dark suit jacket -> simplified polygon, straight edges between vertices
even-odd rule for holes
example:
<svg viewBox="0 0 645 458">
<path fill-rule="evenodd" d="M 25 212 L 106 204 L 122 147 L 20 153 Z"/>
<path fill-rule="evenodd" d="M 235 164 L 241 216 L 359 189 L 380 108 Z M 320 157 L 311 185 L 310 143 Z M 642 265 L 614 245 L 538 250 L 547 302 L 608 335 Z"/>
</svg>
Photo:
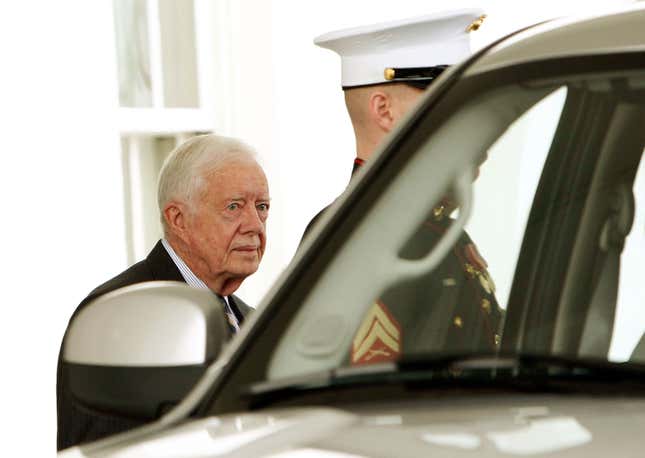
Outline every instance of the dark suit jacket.
<svg viewBox="0 0 645 458">
<path fill-rule="evenodd" d="M 59 354 L 57 376 L 57 418 L 58 422 L 57 443 L 58 450 L 98 439 L 139 426 L 146 422 L 99 414 L 86 411 L 75 404 L 68 389 L 64 376 L 61 357 L 63 345 Z M 72 318 L 83 308 L 94 299 L 109 292 L 125 286 L 148 281 L 185 281 L 176 265 L 163 246 L 160 240 L 145 259 L 133 265 L 120 274 L 95 289 L 82 301 L 73 314 Z M 246 315 L 253 309 L 236 297 L 228 297 L 230 303 L 241 324 Z"/>
</svg>

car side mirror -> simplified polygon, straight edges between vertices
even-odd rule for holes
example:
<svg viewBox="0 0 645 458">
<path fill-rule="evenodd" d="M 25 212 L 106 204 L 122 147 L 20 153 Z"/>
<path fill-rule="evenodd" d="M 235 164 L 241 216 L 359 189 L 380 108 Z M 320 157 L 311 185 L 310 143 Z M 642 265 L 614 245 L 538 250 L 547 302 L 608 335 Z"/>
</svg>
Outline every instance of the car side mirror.
<svg viewBox="0 0 645 458">
<path fill-rule="evenodd" d="M 146 282 L 125 287 L 103 295 L 91 302 L 72 318 L 65 336 L 62 351 L 63 376 L 75 401 L 84 408 L 114 415 L 151 420 L 156 418 L 180 401 L 198 381 L 210 363 L 216 359 L 230 335 L 221 302 L 211 291 L 194 288 L 180 282 Z"/>
</svg>

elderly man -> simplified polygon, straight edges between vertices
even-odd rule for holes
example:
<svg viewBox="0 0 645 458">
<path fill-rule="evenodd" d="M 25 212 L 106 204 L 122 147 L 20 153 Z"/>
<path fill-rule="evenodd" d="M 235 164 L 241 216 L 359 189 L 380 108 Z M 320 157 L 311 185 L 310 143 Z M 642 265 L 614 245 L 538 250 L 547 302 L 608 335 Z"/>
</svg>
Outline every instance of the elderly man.
<svg viewBox="0 0 645 458">
<path fill-rule="evenodd" d="M 247 277 L 257 270 L 265 249 L 266 239 L 265 226 L 269 208 L 269 192 L 266 177 L 256 160 L 252 149 L 238 140 L 214 135 L 202 135 L 190 139 L 176 148 L 168 157 L 161 171 L 158 184 L 158 201 L 164 236 L 155 246 L 146 258 L 95 289 L 82 302 L 74 313 L 99 296 L 124 286 L 147 281 L 164 280 L 181 281 L 198 288 L 208 288 L 222 301 L 232 333 L 236 332 L 251 308 L 233 294 Z M 73 403 L 63 377 L 59 358 L 57 383 L 58 431 L 58 449 L 101 438 L 140 425 L 137 421 L 94 414 L 81 410 Z"/>
<path fill-rule="evenodd" d="M 352 174 L 370 157 L 417 103 L 426 88 L 449 66 L 470 56 L 470 35 L 479 28 L 486 16 L 477 8 L 441 12 L 425 16 L 331 32 L 315 39 L 315 44 L 336 52 L 341 58 L 342 84 L 347 109 L 355 133 L 356 152 Z M 397 360 L 401 354 L 424 353 L 438 351 L 471 351 L 492 352 L 497 350 L 502 313 L 494 295 L 495 288 L 485 261 L 468 235 L 463 231 L 461 237 L 450 253 L 430 275 L 389 288 L 371 307 L 353 339 L 349 363 L 354 365 L 367 364 Z M 457 208 L 447 195 L 433 210 L 428 219 L 411 238 L 400 254 L 403 258 L 418 259 L 424 257 L 440 239 L 453 221 L 450 215 Z M 325 209 L 324 208 L 307 226 L 305 236 Z"/>
</svg>

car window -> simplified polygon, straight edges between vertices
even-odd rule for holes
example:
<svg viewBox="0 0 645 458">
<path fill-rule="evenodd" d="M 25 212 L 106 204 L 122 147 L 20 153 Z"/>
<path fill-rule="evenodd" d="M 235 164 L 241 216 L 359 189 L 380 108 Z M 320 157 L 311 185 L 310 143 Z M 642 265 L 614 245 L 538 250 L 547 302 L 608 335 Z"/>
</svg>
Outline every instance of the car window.
<svg viewBox="0 0 645 458">
<path fill-rule="evenodd" d="M 619 60 L 596 57 L 566 65 L 566 59 L 468 77 L 436 103 L 431 90 L 426 101 L 360 175 L 330 214 L 329 223 L 287 274 L 294 280 L 279 290 L 261 319 L 270 320 L 249 344 L 255 357 L 249 360 L 242 383 L 283 380 L 340 370 L 366 370 L 413 359 L 476 355 L 546 355 L 573 358 L 645 361 L 639 273 L 642 186 L 636 177 L 645 140 L 645 76 L 629 67 L 638 59 L 627 59 L 623 70 Z"/>
<path fill-rule="evenodd" d="M 513 123 L 509 128 L 490 148 L 480 174 L 474 185 L 475 204 L 471 218 L 466 227 L 467 232 L 475 235 L 478 249 L 487 262 L 490 273 L 496 284 L 496 296 L 501 308 L 506 308 L 508 298 L 528 216 L 544 163 L 551 146 L 556 128 L 560 119 L 567 92 L 566 87 L 560 87 L 545 97 Z"/>
<path fill-rule="evenodd" d="M 463 77 L 446 90 L 431 88 L 426 97 L 359 174 L 327 214 L 326 221 L 287 269 L 284 280 L 271 292 L 244 342 L 243 356 L 233 361 L 236 368 L 210 399 L 209 412 L 226 411 L 305 391 L 316 399 L 315 390 L 342 385 L 352 389 L 367 384 L 395 386 L 400 381 L 453 377 L 454 361 L 476 361 L 476 371 L 458 369 L 460 379 L 476 376 L 540 377 L 560 374 L 563 363 L 572 375 L 590 374 L 588 367 L 616 369 L 614 361 L 628 361 L 639 375 L 645 360 L 643 283 L 640 279 L 643 236 L 643 175 L 641 161 L 645 140 L 645 74 L 640 53 L 597 55 L 522 64 Z M 240 389 L 254 398 L 236 398 Z"/>
<path fill-rule="evenodd" d="M 370 364 L 394 360 L 404 354 L 467 351 L 496 351 L 500 344 L 504 314 L 525 225 L 544 162 L 561 115 L 567 92 L 566 86 L 556 85 L 529 89 L 516 86 L 480 97 L 451 119 L 440 132 L 421 148 L 376 204 L 372 213 L 356 231 L 355 237 L 334 260 L 280 344 L 270 366 L 270 378 L 281 378 L 334 367 Z M 459 154 L 460 149 L 477 151 L 478 161 L 466 183 L 474 182 L 472 211 L 465 230 L 458 228 L 456 239 L 438 265 L 428 269 L 422 267 L 424 261 L 459 218 L 462 208 L 449 177 L 441 174 L 441 163 L 447 155 Z M 442 178 L 447 183 L 436 197 L 424 192 Z M 460 141 L 446 141 L 456 136 Z"/>
<path fill-rule="evenodd" d="M 645 256 L 645 162 L 641 161 L 634 183 L 633 192 L 635 199 L 635 214 L 633 224 L 630 232 L 626 239 L 620 263 L 620 271 L 617 297 L 616 314 L 609 355 L 609 359 L 616 361 L 625 361 L 631 359 L 639 361 L 645 361 L 645 344 L 641 341 L 645 332 L 645 286 L 643 280 L 643 260 Z"/>
</svg>

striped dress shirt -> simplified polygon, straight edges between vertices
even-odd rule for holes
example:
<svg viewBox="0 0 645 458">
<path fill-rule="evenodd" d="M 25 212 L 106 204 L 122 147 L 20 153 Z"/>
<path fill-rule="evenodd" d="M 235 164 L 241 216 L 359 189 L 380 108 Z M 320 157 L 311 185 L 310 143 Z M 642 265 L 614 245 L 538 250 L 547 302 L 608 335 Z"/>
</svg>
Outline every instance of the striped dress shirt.
<svg viewBox="0 0 645 458">
<path fill-rule="evenodd" d="M 190 269 L 167 241 L 164 237 L 161 239 L 162 244 L 177 267 L 187 284 L 193 287 L 201 289 L 209 289 L 207 285 L 193 273 Z M 230 326 L 234 332 L 239 331 L 239 322 L 229 303 L 229 300 L 227 296 L 223 296 L 226 316 Z"/>
</svg>

